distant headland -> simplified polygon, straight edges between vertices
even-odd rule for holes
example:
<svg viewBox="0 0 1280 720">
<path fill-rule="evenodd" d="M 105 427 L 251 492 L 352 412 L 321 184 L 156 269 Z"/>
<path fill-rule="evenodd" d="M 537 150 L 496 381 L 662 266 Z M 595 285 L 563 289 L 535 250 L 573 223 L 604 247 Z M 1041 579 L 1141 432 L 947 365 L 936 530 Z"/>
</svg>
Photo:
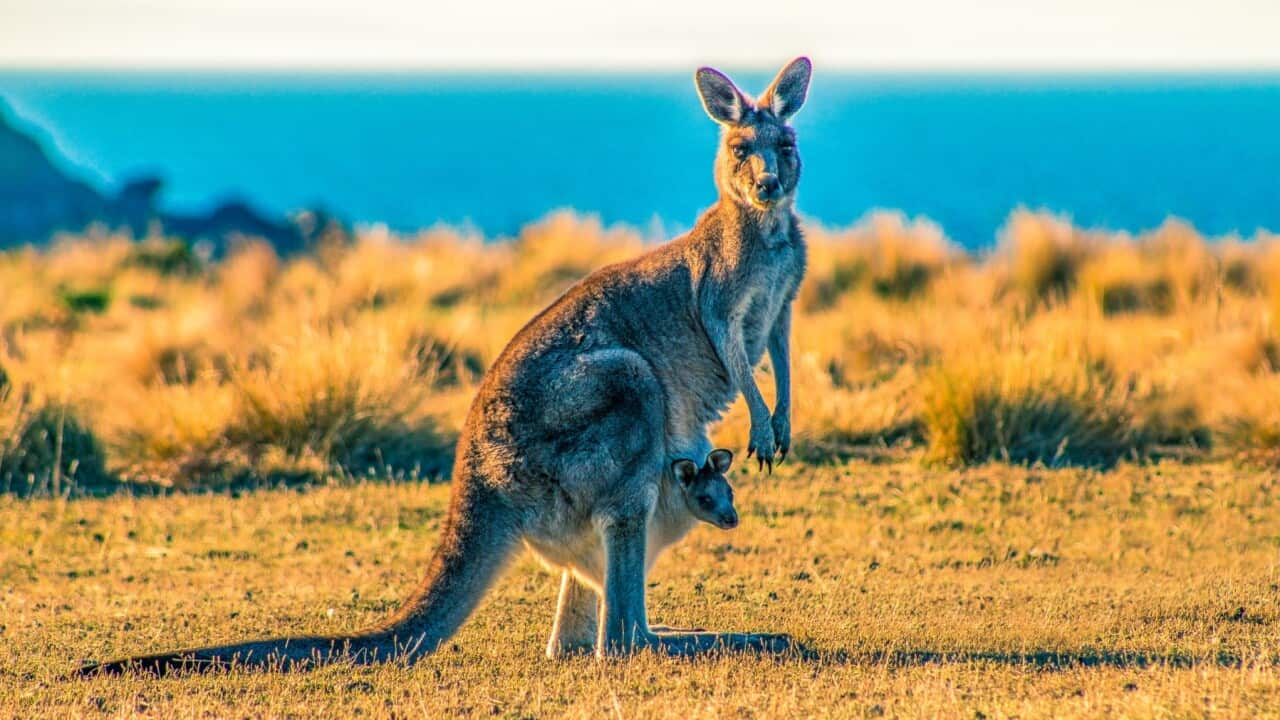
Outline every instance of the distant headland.
<svg viewBox="0 0 1280 720">
<path fill-rule="evenodd" d="M 228 247 L 243 238 L 261 238 L 285 255 L 306 249 L 328 234 L 347 231 L 341 222 L 326 211 L 317 209 L 302 210 L 284 218 L 272 218 L 241 199 L 222 199 L 205 213 L 174 213 L 163 210 L 159 202 L 164 182 L 159 176 L 139 176 L 126 181 L 118 192 L 113 195 L 62 169 L 65 164 L 29 134 L 23 132 L 13 120 L 9 109 L 0 103 L 0 248 L 47 243 L 61 233 L 78 233 L 92 226 L 131 233 L 135 238 L 158 234 L 179 237 L 215 256 L 223 255 Z"/>
</svg>

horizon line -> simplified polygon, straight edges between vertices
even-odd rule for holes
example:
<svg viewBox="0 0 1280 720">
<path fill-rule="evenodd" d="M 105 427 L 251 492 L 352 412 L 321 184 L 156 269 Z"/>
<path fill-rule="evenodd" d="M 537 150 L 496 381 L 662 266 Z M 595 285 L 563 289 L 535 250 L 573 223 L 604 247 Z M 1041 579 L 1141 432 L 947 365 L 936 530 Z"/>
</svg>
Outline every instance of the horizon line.
<svg viewBox="0 0 1280 720">
<path fill-rule="evenodd" d="M 202 73 L 251 74 L 366 75 L 376 74 L 503 75 L 644 75 L 693 71 L 699 63 L 661 64 L 575 64 L 563 63 L 446 65 L 442 64 L 402 64 L 334 65 L 318 63 L 261 64 L 153 64 L 5 63 L 0 60 L 0 73 L 134 74 Z M 1190 64 L 1186 65 L 1112 64 L 1091 65 L 1042 63 L 1013 65 L 980 63 L 923 64 L 824 64 L 820 68 L 822 72 L 843 74 L 912 75 L 1095 75 L 1263 75 L 1280 74 L 1279 62 L 1274 64 Z M 776 72 L 774 64 L 726 64 L 716 65 L 731 72 Z"/>
</svg>

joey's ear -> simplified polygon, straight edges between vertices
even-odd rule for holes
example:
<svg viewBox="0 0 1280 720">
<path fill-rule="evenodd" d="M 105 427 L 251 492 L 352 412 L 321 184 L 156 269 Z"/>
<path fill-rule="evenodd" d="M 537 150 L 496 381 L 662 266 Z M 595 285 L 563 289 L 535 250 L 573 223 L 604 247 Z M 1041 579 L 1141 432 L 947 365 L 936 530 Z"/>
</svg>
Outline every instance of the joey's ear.
<svg viewBox="0 0 1280 720">
<path fill-rule="evenodd" d="M 698 472 L 698 468 L 694 462 L 686 459 L 680 459 L 672 462 L 672 470 L 674 477 L 684 485 L 689 485 L 696 479 Z"/>
<path fill-rule="evenodd" d="M 709 453 L 707 460 L 707 465 L 720 474 L 724 474 L 729 471 L 733 457 L 733 453 L 726 449 L 715 449 Z"/>
<path fill-rule="evenodd" d="M 695 84 L 705 110 L 712 119 L 723 124 L 732 125 L 739 124 L 748 111 L 754 107 L 752 101 L 741 92 L 727 76 L 710 67 L 702 67 L 695 72 Z"/>
<path fill-rule="evenodd" d="M 770 111 L 780 120 L 786 120 L 797 112 L 805 101 L 813 67 L 808 57 L 799 57 L 783 68 L 770 86 L 759 98 L 759 105 L 762 109 Z"/>
</svg>

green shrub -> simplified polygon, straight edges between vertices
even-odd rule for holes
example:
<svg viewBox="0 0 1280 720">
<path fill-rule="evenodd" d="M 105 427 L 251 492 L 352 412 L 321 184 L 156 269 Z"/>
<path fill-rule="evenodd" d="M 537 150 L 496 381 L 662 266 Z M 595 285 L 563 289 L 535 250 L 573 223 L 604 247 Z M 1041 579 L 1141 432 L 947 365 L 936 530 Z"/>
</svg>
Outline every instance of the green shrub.
<svg viewBox="0 0 1280 720">
<path fill-rule="evenodd" d="M 73 288 L 64 286 L 58 290 L 57 295 L 60 302 L 65 308 L 73 313 L 90 313 L 99 314 L 105 312 L 110 305 L 112 298 L 110 287 Z"/>
</svg>

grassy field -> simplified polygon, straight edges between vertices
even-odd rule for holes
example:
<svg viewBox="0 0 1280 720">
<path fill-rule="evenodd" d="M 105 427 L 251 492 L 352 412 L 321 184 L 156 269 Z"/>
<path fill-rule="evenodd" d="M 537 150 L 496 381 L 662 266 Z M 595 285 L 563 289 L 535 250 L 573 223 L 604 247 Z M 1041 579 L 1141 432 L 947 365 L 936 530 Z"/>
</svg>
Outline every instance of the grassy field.
<svg viewBox="0 0 1280 720">
<path fill-rule="evenodd" d="M 772 477 L 734 472 L 744 525 L 728 533 L 704 525 L 659 561 L 649 588 L 652 620 L 679 626 L 788 631 L 817 651 L 811 658 L 718 657 L 686 662 L 647 655 L 624 661 L 548 661 L 542 655 L 558 584 L 529 557 L 519 561 L 452 644 L 414 667 L 330 668 L 294 676 L 250 673 L 159 680 L 143 677 L 65 682 L 56 679 L 82 659 L 277 633 L 348 630 L 385 616 L 415 584 L 435 539 L 449 489 L 444 485 L 362 483 L 349 486 L 158 498 L 0 500 L 0 716 L 305 717 L 868 717 L 1264 716 L 1280 714 L 1280 573 L 1280 499 L 1275 475 L 1216 465 L 1121 466 L 1108 472 L 1018 469 L 994 464 L 961 471 L 856 463 L 833 467 L 788 464 Z"/>
<path fill-rule="evenodd" d="M 1206 238 L 1176 219 L 1139 236 L 1082 229 L 1049 214 L 1015 211 L 990 253 L 962 253 L 929 221 L 882 213 L 844 230 L 809 224 L 810 268 L 794 318 L 794 458 L 772 477 L 734 471 L 743 526 L 727 534 L 704 526 L 660 561 L 650 584 L 651 620 L 674 626 L 791 632 L 813 651 L 785 658 L 719 657 L 689 662 L 646 656 L 618 662 L 544 660 L 557 581 L 525 559 L 450 646 L 415 667 L 327 668 L 310 674 L 58 681 L 82 659 L 274 634 L 349 630 L 387 615 L 417 581 L 434 543 L 449 489 L 419 480 L 446 477 L 461 420 L 485 367 L 537 310 L 590 270 L 641 252 L 649 238 L 570 213 L 557 213 L 496 244 L 445 227 L 402 238 L 378 228 L 331 236 L 308 253 L 285 259 L 253 240 L 216 259 L 173 237 L 136 240 L 98 231 L 0 255 L 0 717 L 160 716 L 780 717 L 1280 716 L 1280 522 L 1276 494 L 1280 438 L 1280 238 Z M 717 444 L 742 452 L 749 424 L 740 402 L 713 432 Z M 768 399 L 773 396 L 768 364 L 757 375 Z"/>
</svg>

